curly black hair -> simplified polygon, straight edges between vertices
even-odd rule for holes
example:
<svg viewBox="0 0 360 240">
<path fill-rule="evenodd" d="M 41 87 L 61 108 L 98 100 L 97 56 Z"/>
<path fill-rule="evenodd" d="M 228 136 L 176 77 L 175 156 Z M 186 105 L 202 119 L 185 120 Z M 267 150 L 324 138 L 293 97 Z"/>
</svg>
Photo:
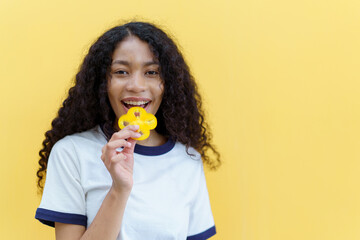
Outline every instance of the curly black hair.
<svg viewBox="0 0 360 240">
<path fill-rule="evenodd" d="M 76 76 L 75 85 L 71 87 L 66 98 L 58 112 L 57 116 L 52 122 L 52 128 L 45 133 L 45 139 L 42 143 L 43 147 L 39 152 L 40 158 L 38 162 L 40 166 L 37 172 L 38 179 L 37 184 L 39 191 L 42 192 L 44 183 L 49 155 L 52 148 L 56 142 L 68 135 L 88 130 L 98 125 L 101 126 L 108 140 L 115 131 L 113 128 L 116 117 L 108 99 L 107 88 L 107 79 L 109 75 L 112 56 L 117 44 L 129 36 L 135 36 L 148 44 L 155 58 L 159 61 L 161 78 L 164 82 L 164 92 L 162 101 L 156 115 L 158 121 L 157 132 L 185 145 L 188 153 L 189 146 L 195 148 L 201 155 L 204 162 L 212 171 L 220 166 L 221 162 L 219 153 L 211 142 L 211 133 L 204 119 L 204 112 L 202 108 L 202 101 L 193 77 L 180 51 L 172 39 L 163 31 L 154 25 L 146 22 L 129 22 L 123 25 L 115 27 L 105 32 L 90 48 Z"/>
</svg>

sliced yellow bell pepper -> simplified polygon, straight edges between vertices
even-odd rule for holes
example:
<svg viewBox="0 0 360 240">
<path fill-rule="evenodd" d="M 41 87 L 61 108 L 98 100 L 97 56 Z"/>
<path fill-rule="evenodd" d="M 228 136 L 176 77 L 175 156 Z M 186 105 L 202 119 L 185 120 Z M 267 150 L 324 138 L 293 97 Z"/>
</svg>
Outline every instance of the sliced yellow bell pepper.
<svg viewBox="0 0 360 240">
<path fill-rule="evenodd" d="M 150 133 L 150 130 L 155 128 L 157 125 L 157 121 L 156 117 L 152 114 L 151 113 L 147 113 L 145 109 L 140 107 L 133 107 L 128 110 L 127 114 L 122 115 L 119 119 L 118 124 L 121 130 L 122 129 L 128 125 L 139 125 L 139 129 L 137 130 L 141 135 L 141 137 L 137 138 L 134 139 L 136 140 L 143 140 L 149 137 Z"/>
</svg>

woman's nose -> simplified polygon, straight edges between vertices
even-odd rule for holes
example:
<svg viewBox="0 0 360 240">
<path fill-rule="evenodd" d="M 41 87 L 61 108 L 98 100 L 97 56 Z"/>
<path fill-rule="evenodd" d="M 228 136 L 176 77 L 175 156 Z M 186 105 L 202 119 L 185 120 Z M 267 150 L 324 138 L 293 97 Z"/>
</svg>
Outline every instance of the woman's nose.
<svg viewBox="0 0 360 240">
<path fill-rule="evenodd" d="M 126 88 L 129 91 L 137 92 L 141 92 L 145 90 L 146 90 L 146 83 L 145 78 L 142 74 L 138 73 L 136 73 L 131 77 L 127 83 Z"/>
</svg>

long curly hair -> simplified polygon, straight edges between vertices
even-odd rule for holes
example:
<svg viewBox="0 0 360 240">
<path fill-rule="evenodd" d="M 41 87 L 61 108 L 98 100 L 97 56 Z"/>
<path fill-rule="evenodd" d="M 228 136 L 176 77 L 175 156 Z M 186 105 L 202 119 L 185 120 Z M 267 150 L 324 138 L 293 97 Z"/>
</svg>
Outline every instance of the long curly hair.
<svg viewBox="0 0 360 240">
<path fill-rule="evenodd" d="M 103 131 L 108 138 L 115 132 L 113 128 L 116 117 L 108 99 L 107 88 L 107 79 L 112 61 L 112 55 L 118 43 L 130 35 L 135 36 L 148 44 L 150 49 L 159 62 L 161 78 L 164 82 L 164 92 L 162 101 L 156 115 L 158 121 L 157 132 L 184 144 L 188 153 L 189 146 L 195 148 L 201 155 L 204 163 L 212 170 L 216 169 L 220 166 L 221 162 L 219 153 L 211 142 L 212 135 L 204 118 L 204 112 L 202 108 L 202 101 L 193 77 L 181 53 L 172 39 L 168 37 L 166 33 L 152 24 L 143 22 L 131 22 L 115 27 L 105 32 L 90 48 L 76 76 L 75 85 L 71 87 L 66 98 L 58 112 L 57 116 L 52 122 L 52 128 L 45 133 L 45 139 L 42 143 L 43 147 L 39 152 L 40 158 L 38 162 L 40 166 L 37 172 L 37 185 L 40 192 L 43 190 L 49 156 L 52 148 L 56 142 L 68 135 L 88 130 L 98 125 L 102 126 Z"/>
</svg>

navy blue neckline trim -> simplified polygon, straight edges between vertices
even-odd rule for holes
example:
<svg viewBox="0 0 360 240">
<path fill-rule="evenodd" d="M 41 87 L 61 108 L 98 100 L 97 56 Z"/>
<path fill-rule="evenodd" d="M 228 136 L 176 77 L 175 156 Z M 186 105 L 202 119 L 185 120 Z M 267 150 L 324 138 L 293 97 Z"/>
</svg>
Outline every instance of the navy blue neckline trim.
<svg viewBox="0 0 360 240">
<path fill-rule="evenodd" d="M 137 144 L 135 146 L 134 152 L 138 154 L 150 156 L 156 156 L 164 154 L 172 150 L 175 145 L 175 143 L 170 137 L 167 142 L 165 144 L 158 146 L 145 146 Z"/>
<path fill-rule="evenodd" d="M 213 227 L 212 227 L 201 233 L 195 235 L 189 236 L 188 235 L 187 240 L 204 240 L 209 238 L 216 234 L 216 229 L 214 225 Z"/>
<path fill-rule="evenodd" d="M 160 146 L 145 146 L 137 144 L 135 146 L 134 152 L 141 155 L 152 156 L 156 156 L 164 154 L 172 150 L 175 145 L 175 141 L 172 140 L 170 136 L 168 140 L 165 144 L 164 144 Z M 100 124 L 100 128 L 103 133 L 104 134 L 107 141 L 111 138 L 111 136 L 114 132 L 114 131 L 107 133 L 104 128 L 104 124 Z"/>
</svg>

